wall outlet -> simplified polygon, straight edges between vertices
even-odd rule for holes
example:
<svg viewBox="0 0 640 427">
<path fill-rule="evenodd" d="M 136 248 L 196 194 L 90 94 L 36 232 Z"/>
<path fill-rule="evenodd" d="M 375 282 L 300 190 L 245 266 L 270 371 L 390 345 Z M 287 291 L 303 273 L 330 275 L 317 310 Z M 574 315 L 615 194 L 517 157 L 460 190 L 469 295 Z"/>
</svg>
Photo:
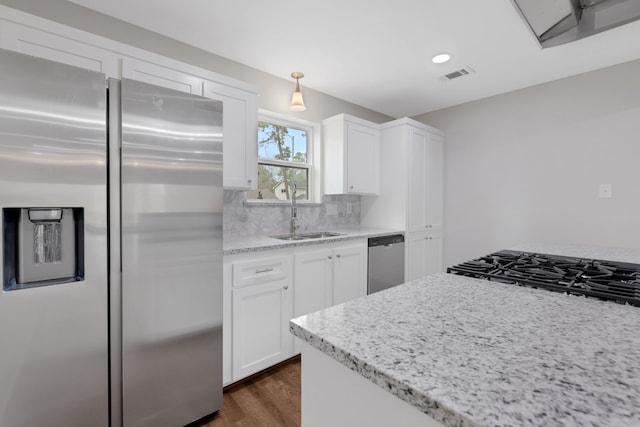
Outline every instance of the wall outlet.
<svg viewBox="0 0 640 427">
<path fill-rule="evenodd" d="M 353 210 L 353 204 L 349 202 L 349 203 L 346 204 L 346 214 L 352 214 Z"/>
<path fill-rule="evenodd" d="M 612 198 L 612 184 L 600 184 L 599 187 L 599 198 Z"/>
<path fill-rule="evenodd" d="M 326 207 L 326 214 L 329 216 L 334 216 L 338 215 L 338 208 L 336 204 L 327 204 Z"/>
</svg>

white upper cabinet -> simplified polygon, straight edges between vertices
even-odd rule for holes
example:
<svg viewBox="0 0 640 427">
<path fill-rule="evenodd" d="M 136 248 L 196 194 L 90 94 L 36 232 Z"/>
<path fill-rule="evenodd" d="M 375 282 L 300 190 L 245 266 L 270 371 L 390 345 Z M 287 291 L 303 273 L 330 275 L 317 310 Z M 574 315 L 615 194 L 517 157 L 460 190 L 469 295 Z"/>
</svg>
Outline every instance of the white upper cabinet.
<svg viewBox="0 0 640 427">
<path fill-rule="evenodd" d="M 223 184 L 224 188 L 249 190 L 257 188 L 257 155 L 258 91 L 254 86 L 217 73 L 118 42 L 5 7 L 0 5 L 0 47 L 10 50 L 103 73 L 109 78 L 127 78 L 188 93 L 223 101 L 223 153 L 224 159 Z"/>
<path fill-rule="evenodd" d="M 223 176 L 223 188 L 249 190 L 257 188 L 257 161 L 258 95 L 254 92 L 235 86 L 205 79 L 196 75 L 148 62 L 125 57 L 122 61 L 122 76 L 131 79 L 169 88 L 191 94 L 200 95 L 223 102 L 223 157 L 224 161 Z"/>
<path fill-rule="evenodd" d="M 425 197 L 426 201 L 426 226 L 430 229 L 442 230 L 443 214 L 443 186 L 444 188 L 443 175 L 444 147 L 444 139 L 441 135 L 431 134 L 427 146 L 426 168 L 427 172 L 426 180 L 427 186 Z"/>
<path fill-rule="evenodd" d="M 428 228 L 427 221 L 427 211 L 428 207 L 427 194 L 427 179 L 428 173 L 426 165 L 427 161 L 428 146 L 429 136 L 427 132 L 421 129 L 413 127 L 408 127 L 407 131 L 408 145 L 408 179 L 407 184 L 408 188 L 407 209 L 407 213 L 408 231 L 423 231 Z"/>
<path fill-rule="evenodd" d="M 45 59 L 103 73 L 108 77 L 119 78 L 119 56 L 112 51 L 98 47 L 89 40 L 80 36 L 81 32 L 73 30 L 76 38 L 72 38 L 37 29 L 30 26 L 22 25 L 6 20 L 0 20 L 0 46 L 5 49 Z"/>
<path fill-rule="evenodd" d="M 410 232 L 438 230 L 442 228 L 443 192 L 443 156 L 444 138 L 441 131 L 411 119 L 403 118 L 381 125 L 381 155 L 380 176 L 381 180 L 379 197 L 363 197 L 361 201 L 361 223 L 365 226 L 401 229 Z"/>
<path fill-rule="evenodd" d="M 409 148 L 408 171 L 409 176 L 408 185 L 408 204 L 407 213 L 408 231 L 420 231 L 442 229 L 443 191 L 443 140 L 442 136 L 429 133 L 425 130 L 409 126 L 407 135 Z"/>
<path fill-rule="evenodd" d="M 344 114 L 340 114 L 323 121 L 323 177 L 325 194 L 362 194 L 375 195 L 379 193 L 380 149 L 380 136 L 379 125 L 368 121 Z"/>
<path fill-rule="evenodd" d="M 375 127 L 368 126 L 353 122 L 348 122 L 346 142 L 347 160 L 346 170 L 347 176 L 347 193 L 372 194 L 377 194 L 379 191 L 379 130 Z"/>
<path fill-rule="evenodd" d="M 122 77 L 155 85 L 195 95 L 202 96 L 203 92 L 204 79 L 200 77 L 160 65 L 132 58 L 122 58 Z"/>
<path fill-rule="evenodd" d="M 225 188 L 232 189 L 256 190 L 258 182 L 257 175 L 258 171 L 257 160 L 258 144 L 257 140 L 258 126 L 258 95 L 254 92 L 210 81 L 204 81 L 204 96 L 210 98 L 223 101 L 223 153 L 224 159 L 223 180 Z"/>
<path fill-rule="evenodd" d="M 234 86 L 205 79 L 201 77 L 174 69 L 147 62 L 129 58 L 124 58 L 122 62 L 122 76 L 192 94 L 200 95 L 223 102 L 223 157 L 224 161 L 223 176 L 223 188 L 249 190 L 257 188 L 257 159 L 258 97 L 256 93 Z"/>
</svg>

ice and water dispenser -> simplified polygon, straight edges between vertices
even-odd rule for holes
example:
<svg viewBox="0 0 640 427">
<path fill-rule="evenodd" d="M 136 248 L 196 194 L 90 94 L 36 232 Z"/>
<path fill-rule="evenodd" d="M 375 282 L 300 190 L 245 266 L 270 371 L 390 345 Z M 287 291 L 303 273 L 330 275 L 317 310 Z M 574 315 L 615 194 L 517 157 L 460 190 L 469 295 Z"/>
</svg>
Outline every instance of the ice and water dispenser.
<svg viewBox="0 0 640 427">
<path fill-rule="evenodd" d="M 51 285 L 83 280 L 84 274 L 84 243 L 83 208 L 3 208 L 3 289 L 10 290 Z"/>
</svg>

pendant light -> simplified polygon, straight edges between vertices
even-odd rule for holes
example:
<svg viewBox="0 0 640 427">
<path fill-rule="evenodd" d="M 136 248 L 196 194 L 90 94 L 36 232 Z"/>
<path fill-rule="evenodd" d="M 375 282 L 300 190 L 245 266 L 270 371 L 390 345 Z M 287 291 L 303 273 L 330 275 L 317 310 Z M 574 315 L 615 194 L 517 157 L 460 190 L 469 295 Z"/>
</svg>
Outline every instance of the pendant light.
<svg viewBox="0 0 640 427">
<path fill-rule="evenodd" d="M 296 88 L 292 95 L 290 107 L 291 111 L 305 111 L 306 109 L 305 104 L 304 106 L 303 96 L 300 90 L 299 83 L 299 79 L 304 77 L 304 74 L 301 72 L 293 72 L 290 76 L 296 80 Z"/>
</svg>

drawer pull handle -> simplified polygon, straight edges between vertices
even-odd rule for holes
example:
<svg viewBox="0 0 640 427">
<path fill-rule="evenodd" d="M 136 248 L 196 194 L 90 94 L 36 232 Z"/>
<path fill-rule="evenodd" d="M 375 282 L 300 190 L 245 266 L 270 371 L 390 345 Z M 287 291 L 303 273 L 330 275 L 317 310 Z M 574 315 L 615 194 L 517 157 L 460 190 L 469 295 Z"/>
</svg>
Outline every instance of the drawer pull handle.
<svg viewBox="0 0 640 427">
<path fill-rule="evenodd" d="M 340 258 L 342 256 L 340 254 L 336 254 L 336 258 Z"/>
<path fill-rule="evenodd" d="M 288 285 L 286 285 L 282 288 L 285 290 L 288 290 Z"/>
<path fill-rule="evenodd" d="M 328 259 L 331 260 L 332 258 L 332 256 L 328 256 Z"/>
<path fill-rule="evenodd" d="M 256 269 L 256 274 L 265 273 L 270 272 L 274 270 L 273 268 L 265 268 L 267 269 L 257 270 Z"/>
</svg>

